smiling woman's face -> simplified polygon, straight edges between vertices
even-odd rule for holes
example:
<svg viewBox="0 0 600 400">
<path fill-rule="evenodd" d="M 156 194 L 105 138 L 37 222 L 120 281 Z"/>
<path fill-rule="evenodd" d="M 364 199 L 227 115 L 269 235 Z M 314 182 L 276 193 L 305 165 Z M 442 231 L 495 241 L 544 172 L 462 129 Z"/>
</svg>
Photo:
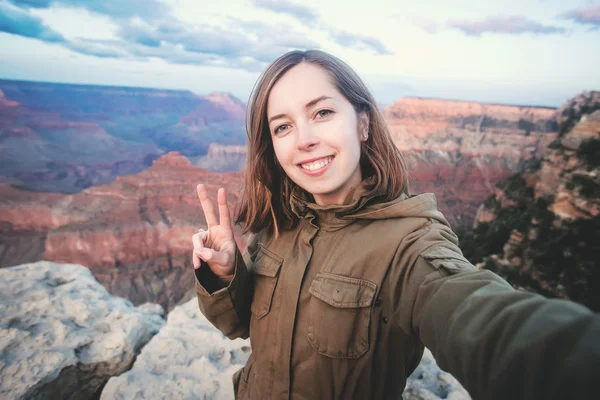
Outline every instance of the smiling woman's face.
<svg viewBox="0 0 600 400">
<path fill-rule="evenodd" d="M 359 130 L 359 126 L 368 126 L 365 115 L 361 115 L 365 123 L 359 124 L 357 115 L 352 105 L 335 87 L 328 73 L 319 66 L 304 62 L 297 65 L 285 73 L 274 85 L 269 95 L 267 107 L 267 114 L 274 150 L 278 161 L 291 180 L 314 196 L 316 203 L 322 205 L 341 204 L 349 192 L 361 182 L 360 157 L 361 148 L 360 142 L 365 140 L 367 131 Z"/>
</svg>

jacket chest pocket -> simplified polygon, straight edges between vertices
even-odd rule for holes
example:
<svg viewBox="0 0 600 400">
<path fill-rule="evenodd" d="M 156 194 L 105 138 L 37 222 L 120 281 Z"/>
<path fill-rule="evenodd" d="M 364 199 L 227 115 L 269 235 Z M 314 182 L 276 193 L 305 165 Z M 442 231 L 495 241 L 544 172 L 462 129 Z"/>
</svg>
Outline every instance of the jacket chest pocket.
<svg viewBox="0 0 600 400">
<path fill-rule="evenodd" d="M 273 296 L 277 282 L 279 273 L 283 259 L 265 248 L 261 245 L 258 250 L 253 263 L 254 281 L 254 293 L 251 306 L 251 310 L 253 317 L 260 319 L 267 315 L 271 308 Z"/>
<path fill-rule="evenodd" d="M 312 296 L 309 303 L 308 339 L 311 344 L 320 354 L 334 358 L 358 358 L 369 350 L 369 334 L 371 315 L 371 306 L 376 293 L 377 285 L 365 280 L 326 273 L 318 273 L 311 285 L 309 291 Z"/>
</svg>

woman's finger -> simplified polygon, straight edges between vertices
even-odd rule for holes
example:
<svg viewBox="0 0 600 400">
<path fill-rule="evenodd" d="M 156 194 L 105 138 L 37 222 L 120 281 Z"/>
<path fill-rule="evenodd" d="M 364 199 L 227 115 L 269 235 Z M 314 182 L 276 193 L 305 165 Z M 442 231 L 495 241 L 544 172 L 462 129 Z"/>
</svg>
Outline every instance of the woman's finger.
<svg viewBox="0 0 600 400">
<path fill-rule="evenodd" d="M 202 234 L 198 232 L 192 236 L 193 250 L 192 259 L 195 270 L 196 269 L 200 267 L 201 263 L 199 255 L 201 250 L 204 249 L 204 243 L 203 234 Z"/>
<path fill-rule="evenodd" d="M 213 205 L 208 196 L 207 191 L 204 184 L 198 184 L 197 187 L 197 193 L 201 203 L 202 209 L 203 209 L 208 226 L 208 228 L 219 225 L 214 209 Z"/>
<path fill-rule="evenodd" d="M 230 217 L 229 211 L 227 203 L 227 199 L 226 192 L 224 188 L 220 188 L 218 192 L 217 198 L 219 211 L 220 223 L 222 227 L 232 231 L 232 227 Z"/>
<path fill-rule="evenodd" d="M 204 238 L 201 236 L 204 235 L 198 232 L 192 236 L 192 240 L 193 246 L 195 249 L 201 249 L 205 247 L 204 244 Z"/>
<path fill-rule="evenodd" d="M 201 262 L 199 257 L 196 253 L 196 252 L 195 248 L 192 253 L 192 258 L 194 269 L 198 269 L 201 265 Z"/>
<path fill-rule="evenodd" d="M 225 252 L 221 252 L 208 248 L 204 248 L 201 250 L 194 250 L 196 254 L 205 261 L 212 263 L 217 264 L 224 267 L 228 265 L 230 260 L 229 255 Z"/>
</svg>

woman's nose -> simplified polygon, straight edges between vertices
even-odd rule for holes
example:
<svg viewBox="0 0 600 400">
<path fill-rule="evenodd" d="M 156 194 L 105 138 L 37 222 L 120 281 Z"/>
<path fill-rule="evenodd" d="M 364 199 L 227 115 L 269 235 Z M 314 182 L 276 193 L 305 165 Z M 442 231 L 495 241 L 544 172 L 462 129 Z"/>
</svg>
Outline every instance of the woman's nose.
<svg viewBox="0 0 600 400">
<path fill-rule="evenodd" d="M 306 123 L 307 124 L 297 124 L 297 145 L 299 150 L 308 150 L 316 146 L 319 142 L 318 136 L 313 128 L 310 124 Z"/>
</svg>

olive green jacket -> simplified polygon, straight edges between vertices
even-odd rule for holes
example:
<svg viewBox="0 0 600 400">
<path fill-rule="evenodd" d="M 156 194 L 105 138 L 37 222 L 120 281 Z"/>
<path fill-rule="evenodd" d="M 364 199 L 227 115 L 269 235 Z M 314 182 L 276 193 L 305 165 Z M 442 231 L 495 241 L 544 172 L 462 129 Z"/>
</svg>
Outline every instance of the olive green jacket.
<svg viewBox="0 0 600 400">
<path fill-rule="evenodd" d="M 369 204 L 362 186 L 348 196 L 344 205 L 321 207 L 297 196 L 293 196 L 292 207 L 301 220 L 296 228 L 282 232 L 278 238 L 265 233 L 258 234 L 251 241 L 245 258 L 238 253 L 235 277 L 224 289 L 205 263 L 196 272 L 196 288 L 201 311 L 227 338 L 250 337 L 252 352 L 246 366 L 233 376 L 237 399 L 400 399 L 407 378 L 420 362 L 425 345 L 431 350 L 440 367 L 454 375 L 476 399 L 585 399 L 594 373 L 600 382 L 600 319 L 583 306 L 565 300 L 549 300 L 534 294 L 515 290 L 505 281 L 490 271 L 478 270 L 464 258 L 446 219 L 437 209 L 434 195 L 403 196 L 389 203 Z"/>
</svg>

